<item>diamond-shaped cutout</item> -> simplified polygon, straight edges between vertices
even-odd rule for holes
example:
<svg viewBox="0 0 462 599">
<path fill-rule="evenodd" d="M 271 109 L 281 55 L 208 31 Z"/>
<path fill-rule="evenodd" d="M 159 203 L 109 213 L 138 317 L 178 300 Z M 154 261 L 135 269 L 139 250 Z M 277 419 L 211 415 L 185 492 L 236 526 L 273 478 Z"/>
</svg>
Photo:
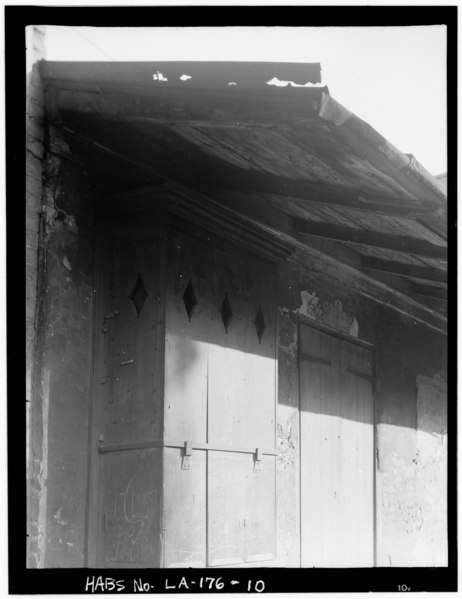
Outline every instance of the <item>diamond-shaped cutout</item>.
<svg viewBox="0 0 462 599">
<path fill-rule="evenodd" d="M 188 317 L 189 321 L 191 321 L 192 315 L 196 306 L 198 302 L 197 302 L 195 294 L 191 280 L 190 280 L 186 289 L 182 297 Z"/>
<path fill-rule="evenodd" d="M 266 324 L 262 311 L 261 306 L 259 306 L 254 322 L 259 340 L 260 344 L 263 335 L 266 328 Z"/>
<path fill-rule="evenodd" d="M 226 333 L 228 332 L 228 329 L 233 315 L 232 310 L 227 294 L 226 294 L 221 306 L 221 314 Z"/>
<path fill-rule="evenodd" d="M 131 293 L 129 297 L 136 311 L 137 317 L 139 317 L 145 302 L 149 294 L 148 293 L 143 282 L 140 274 L 138 274 L 137 280 Z"/>
</svg>

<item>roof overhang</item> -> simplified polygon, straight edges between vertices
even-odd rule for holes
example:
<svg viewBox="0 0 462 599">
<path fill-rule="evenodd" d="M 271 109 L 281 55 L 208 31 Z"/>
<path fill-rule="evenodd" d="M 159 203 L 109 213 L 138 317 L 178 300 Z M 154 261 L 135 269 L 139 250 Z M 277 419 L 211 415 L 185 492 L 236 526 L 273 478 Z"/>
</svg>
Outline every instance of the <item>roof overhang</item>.
<svg viewBox="0 0 462 599">
<path fill-rule="evenodd" d="M 74 152 L 109 161 L 108 176 L 117 178 L 119 171 L 142 176 L 139 187 L 166 183 L 192 189 L 260 223 L 263 228 L 295 240 L 298 248 L 304 246 L 330 255 L 345 255 L 345 264 L 362 271 L 382 289 L 388 284 L 417 304 L 421 297 L 427 311 L 437 305 L 434 320 L 440 322 L 445 316 L 437 313 L 446 288 L 446 197 L 436 181 L 412 156 L 402 153 L 373 128 L 331 98 L 326 87 L 320 86 L 320 64 L 246 63 L 83 63 L 41 62 L 41 74 L 47 88 L 50 120 L 67 138 Z M 293 84 L 269 85 L 275 79 Z"/>
</svg>

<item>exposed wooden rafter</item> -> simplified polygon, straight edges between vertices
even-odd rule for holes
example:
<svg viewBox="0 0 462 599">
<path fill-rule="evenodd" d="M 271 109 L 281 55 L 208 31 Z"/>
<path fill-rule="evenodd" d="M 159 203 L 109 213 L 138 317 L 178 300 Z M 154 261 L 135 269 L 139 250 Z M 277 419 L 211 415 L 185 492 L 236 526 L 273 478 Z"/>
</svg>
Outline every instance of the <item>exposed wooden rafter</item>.
<svg viewBox="0 0 462 599">
<path fill-rule="evenodd" d="M 331 239 L 342 242 L 347 242 L 375 247 L 415 255 L 419 255 L 437 259 L 446 260 L 447 256 L 447 248 L 443 246 L 433 244 L 427 241 L 416 238 L 411 238 L 407 236 L 394 235 L 362 229 L 358 229 L 331 224 L 297 219 L 296 226 L 297 233 L 303 237 L 307 235 Z"/>
<path fill-rule="evenodd" d="M 447 232 L 446 230 L 442 230 L 442 228 L 438 227 L 437 223 L 433 223 L 428 221 L 428 219 L 424 218 L 420 217 L 422 218 L 416 218 L 417 222 L 436 235 L 446 242 L 447 240 Z"/>
<path fill-rule="evenodd" d="M 383 272 L 405 277 L 409 277 L 421 279 L 427 281 L 431 281 L 445 283 L 447 282 L 447 271 L 436 269 L 429 267 L 419 266 L 412 264 L 408 264 L 366 257 L 363 260 L 363 267 L 368 270 Z"/>
<path fill-rule="evenodd" d="M 440 287 L 425 285 L 413 284 L 412 289 L 413 293 L 419 295 L 434 299 L 442 300 L 447 301 L 447 290 Z"/>
<path fill-rule="evenodd" d="M 97 151 L 102 152 L 113 159 L 149 176 L 156 178 L 160 178 L 157 172 L 148 165 L 131 159 L 126 155 L 114 150 L 103 144 L 101 144 L 94 140 L 78 133 L 65 126 L 53 125 L 58 129 L 69 135 L 77 141 L 92 148 Z"/>
</svg>

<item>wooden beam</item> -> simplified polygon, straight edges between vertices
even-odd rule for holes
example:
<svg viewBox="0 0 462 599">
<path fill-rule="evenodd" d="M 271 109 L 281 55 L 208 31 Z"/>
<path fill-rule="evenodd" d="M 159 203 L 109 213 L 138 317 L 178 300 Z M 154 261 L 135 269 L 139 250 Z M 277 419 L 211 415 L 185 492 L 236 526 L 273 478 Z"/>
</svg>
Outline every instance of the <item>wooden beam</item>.
<svg viewBox="0 0 462 599">
<path fill-rule="evenodd" d="M 363 267 L 368 270 L 384 272 L 400 276 L 418 278 L 427 281 L 432 281 L 446 283 L 447 281 L 447 271 L 436 269 L 429 267 L 419 266 L 412 264 L 408 264 L 368 257 L 364 257 L 363 262 Z"/>
<path fill-rule="evenodd" d="M 127 156 L 116 151 L 103 144 L 98 143 L 92 139 L 80 134 L 66 126 L 61 126 L 54 124 L 53 126 L 67 134 L 79 142 L 97 151 L 107 155 L 119 162 L 127 165 L 134 169 L 147 175 L 152 178 L 159 179 L 165 179 L 147 165 L 131 159 Z"/>
<path fill-rule="evenodd" d="M 430 298 L 442 300 L 447 301 L 447 290 L 439 287 L 429 286 L 425 285 L 413 284 L 412 289 L 413 293 L 419 295 L 424 296 Z"/>
<path fill-rule="evenodd" d="M 437 236 L 447 242 L 447 230 L 438 227 L 438 222 L 429 222 L 428 218 L 424 218 L 420 217 L 422 218 L 417 218 L 417 222 Z M 440 216 L 438 220 L 443 220 L 445 218 Z M 445 227 L 447 229 L 447 223 Z"/>
<path fill-rule="evenodd" d="M 303 114 L 305 118 L 317 118 L 315 107 L 321 96 L 321 91 L 317 88 L 305 88 L 310 92 L 295 96 L 285 95 L 283 101 L 277 101 L 271 96 L 238 96 L 227 93 L 209 92 L 205 101 L 203 91 L 160 89 L 147 91 L 125 88 L 123 93 L 119 90 L 111 93 L 98 91 L 83 91 L 64 89 L 58 89 L 58 106 L 61 111 L 82 114 L 91 114 L 120 119 L 133 118 L 151 119 L 164 124 L 199 124 L 219 127 L 224 123 L 229 126 L 242 127 L 257 127 L 263 125 L 289 125 Z"/>
<path fill-rule="evenodd" d="M 318 237 L 331 239 L 342 242 L 347 242 L 360 244 L 415 255 L 420 255 L 436 259 L 447 260 L 447 249 L 446 247 L 433 244 L 427 241 L 416 238 L 373 231 L 319 222 L 297 219 L 296 226 L 296 230 L 301 236 L 310 235 Z"/>
</svg>

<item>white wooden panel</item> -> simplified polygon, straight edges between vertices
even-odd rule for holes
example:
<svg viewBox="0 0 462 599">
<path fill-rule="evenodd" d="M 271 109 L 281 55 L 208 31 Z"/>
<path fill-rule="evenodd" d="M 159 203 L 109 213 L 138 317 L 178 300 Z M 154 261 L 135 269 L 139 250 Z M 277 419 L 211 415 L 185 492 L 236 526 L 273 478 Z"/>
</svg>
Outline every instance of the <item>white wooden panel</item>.
<svg viewBox="0 0 462 599">
<path fill-rule="evenodd" d="M 206 557 L 206 453 L 202 451 L 194 451 L 190 459 L 190 470 L 182 469 L 182 456 L 183 450 L 172 448 L 164 448 L 164 493 L 163 497 L 164 561 L 165 567 L 205 567 Z"/>
<path fill-rule="evenodd" d="M 257 561 L 269 561 L 275 558 L 275 458 L 271 456 L 263 456 L 260 472 L 254 472 L 254 460 L 251 454 L 228 453 L 211 451 L 209 455 L 209 478 L 208 489 L 209 523 L 208 565 L 213 566 L 236 564 L 237 565 Z"/>
<path fill-rule="evenodd" d="M 204 560 L 205 536 L 207 529 L 208 565 L 216 566 L 274 559 L 275 527 L 275 457 L 263 456 L 261 472 L 254 472 L 254 455 L 239 453 L 240 448 L 275 449 L 275 392 L 276 370 L 275 347 L 275 277 L 249 257 L 244 264 L 232 254 L 196 241 L 189 236 L 175 235 L 170 244 L 167 277 L 169 282 L 166 312 L 165 383 L 164 409 L 165 413 L 164 438 L 229 446 L 234 453 L 194 450 L 190 460 L 191 469 L 184 471 L 175 461 L 180 451 L 166 449 L 164 455 L 165 566 L 170 567 L 181 564 L 200 566 Z M 193 287 L 196 301 L 193 313 L 188 317 L 182 297 L 190 281 Z M 260 305 L 266 326 L 260 341 L 254 322 Z M 223 321 L 221 307 L 226 296 L 232 313 L 227 329 Z"/>
</svg>

